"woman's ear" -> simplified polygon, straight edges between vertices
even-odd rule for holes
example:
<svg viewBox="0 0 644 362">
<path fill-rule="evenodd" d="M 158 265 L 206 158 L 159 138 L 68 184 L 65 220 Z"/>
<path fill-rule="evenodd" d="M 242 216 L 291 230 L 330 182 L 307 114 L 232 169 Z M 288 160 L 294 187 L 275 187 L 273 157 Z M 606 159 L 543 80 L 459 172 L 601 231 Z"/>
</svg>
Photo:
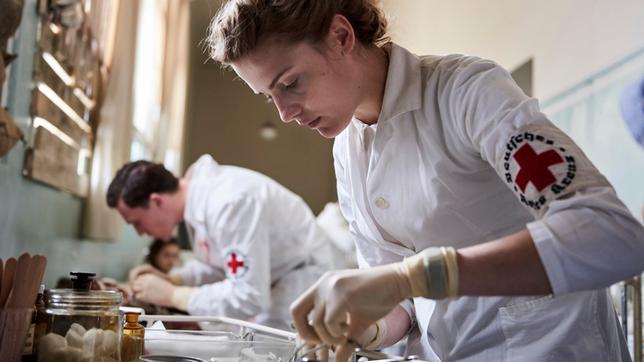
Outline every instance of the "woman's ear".
<svg viewBox="0 0 644 362">
<path fill-rule="evenodd" d="M 355 34 L 351 23 L 343 15 L 337 14 L 333 16 L 329 29 L 329 32 L 327 36 L 327 43 L 333 51 L 343 56 L 350 53 L 355 48 L 356 42 Z"/>
<path fill-rule="evenodd" d="M 151 193 L 149 197 L 149 204 L 151 204 L 157 207 L 161 207 L 163 203 L 163 198 L 161 194 L 159 193 Z"/>
</svg>

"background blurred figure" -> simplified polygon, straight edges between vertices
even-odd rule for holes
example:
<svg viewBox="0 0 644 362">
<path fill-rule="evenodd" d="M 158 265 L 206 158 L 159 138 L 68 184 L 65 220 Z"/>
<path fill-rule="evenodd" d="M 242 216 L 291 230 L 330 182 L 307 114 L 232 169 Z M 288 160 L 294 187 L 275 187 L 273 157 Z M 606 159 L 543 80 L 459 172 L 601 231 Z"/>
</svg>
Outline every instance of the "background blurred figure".
<svg viewBox="0 0 644 362">
<path fill-rule="evenodd" d="M 145 262 L 151 265 L 155 268 L 164 273 L 168 273 L 180 263 L 180 245 L 176 239 L 173 238 L 167 241 L 164 241 L 160 239 L 156 239 L 150 244 L 148 253 L 145 258 Z"/>
<path fill-rule="evenodd" d="M 644 76 L 635 83 L 626 88 L 623 92 L 620 100 L 620 104 L 622 116 L 635 140 L 640 146 L 644 148 Z M 644 203 L 641 209 L 641 217 L 644 222 Z"/>
<path fill-rule="evenodd" d="M 633 137 L 640 146 L 644 147 L 644 76 L 639 81 L 631 85 L 624 90 L 621 97 L 620 103 L 622 115 Z"/>
<path fill-rule="evenodd" d="M 119 170 L 109 187 L 106 201 L 141 235 L 145 234 L 163 240 L 172 239 L 174 230 L 181 222 L 185 223 L 195 257 L 178 270 L 165 274 L 147 264 L 129 271 L 135 300 L 185 311 L 192 315 L 227 316 L 285 329 L 290 327 L 289 304 L 327 270 L 332 267 L 329 249 L 331 241 L 316 222 L 313 213 L 300 197 L 266 176 L 244 168 L 218 164 L 210 155 L 204 155 L 191 166 L 183 177 L 176 177 L 161 164 L 141 160 L 128 163 Z"/>
</svg>

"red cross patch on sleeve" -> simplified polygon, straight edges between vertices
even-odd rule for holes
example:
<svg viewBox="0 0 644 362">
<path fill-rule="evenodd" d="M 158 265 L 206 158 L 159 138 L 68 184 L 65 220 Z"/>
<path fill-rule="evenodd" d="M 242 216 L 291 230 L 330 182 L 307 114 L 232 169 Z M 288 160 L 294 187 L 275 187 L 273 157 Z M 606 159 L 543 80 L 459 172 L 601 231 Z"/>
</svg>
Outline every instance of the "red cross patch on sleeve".
<svg viewBox="0 0 644 362">
<path fill-rule="evenodd" d="M 238 279 L 244 276 L 248 272 L 249 268 L 248 261 L 244 254 L 243 254 L 237 250 L 231 250 L 226 254 L 225 261 L 226 276 L 232 279 Z"/>
<path fill-rule="evenodd" d="M 526 131 L 516 134 L 507 142 L 503 161 L 503 169 L 505 180 L 518 195 L 521 202 L 527 206 L 539 211 L 547 203 L 550 194 L 556 196 L 565 190 L 575 179 L 577 168 L 574 156 L 567 151 L 566 145 L 559 145 L 553 139 L 539 133 Z"/>
</svg>

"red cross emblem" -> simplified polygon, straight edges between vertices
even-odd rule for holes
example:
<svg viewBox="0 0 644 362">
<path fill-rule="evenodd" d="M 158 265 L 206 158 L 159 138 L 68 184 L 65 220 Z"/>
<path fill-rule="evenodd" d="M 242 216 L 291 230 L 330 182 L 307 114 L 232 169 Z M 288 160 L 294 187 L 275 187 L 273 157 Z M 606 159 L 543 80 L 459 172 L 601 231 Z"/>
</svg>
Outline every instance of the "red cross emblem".
<svg viewBox="0 0 644 362">
<path fill-rule="evenodd" d="M 555 151 L 551 149 L 542 153 L 537 154 L 529 144 L 525 144 L 514 154 L 514 158 L 520 167 L 520 169 L 515 179 L 517 185 L 523 193 L 530 181 L 540 192 L 548 186 L 557 181 L 556 177 L 549 169 L 550 166 L 564 162 L 563 158 Z"/>
<path fill-rule="evenodd" d="M 236 252 L 232 252 L 228 255 L 227 266 L 229 270 L 232 275 L 233 276 L 237 276 L 238 270 L 238 269 L 242 270 L 247 267 L 246 266 L 244 261 L 240 258 L 239 258 L 237 253 Z"/>
</svg>

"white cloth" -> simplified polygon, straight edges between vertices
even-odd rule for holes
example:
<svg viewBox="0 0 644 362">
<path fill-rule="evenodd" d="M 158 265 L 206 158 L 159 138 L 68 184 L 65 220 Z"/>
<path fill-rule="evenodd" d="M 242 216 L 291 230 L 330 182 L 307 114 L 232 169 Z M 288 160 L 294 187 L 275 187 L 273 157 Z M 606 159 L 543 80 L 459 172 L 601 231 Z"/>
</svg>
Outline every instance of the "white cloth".
<svg viewBox="0 0 644 362">
<path fill-rule="evenodd" d="M 179 271 L 185 284 L 198 287 L 191 295 L 188 305 L 188 313 L 195 315 L 224 316 L 247 320 L 279 328 L 288 329 L 291 320 L 288 308 L 292 301 L 326 271 L 330 269 L 329 246 L 331 242 L 315 221 L 314 215 L 302 199 L 273 180 L 256 172 L 238 167 L 218 165 L 210 156 L 204 155 L 188 171 L 190 180 L 184 214 L 184 218 L 198 262 L 189 263 Z"/>
<path fill-rule="evenodd" d="M 332 242 L 330 249 L 334 265 L 334 269 L 351 269 L 357 267 L 355 247 L 348 225 L 342 214 L 337 202 L 327 203 L 316 219 L 317 223 L 326 233 Z"/>
<path fill-rule="evenodd" d="M 429 247 L 438 246 L 466 247 L 508 235 L 528 227 L 535 242 L 556 297 L 470 297 L 437 301 L 415 297 L 413 308 L 405 307 L 417 320 L 419 331 L 413 332 L 409 344 L 411 352 L 429 360 L 468 361 L 625 361 L 630 359 L 615 313 L 605 288 L 613 283 L 642 271 L 644 260 L 644 230 L 617 198 L 612 188 L 568 137 L 556 128 L 538 109 L 537 101 L 526 97 L 503 69 L 489 61 L 461 55 L 418 57 L 393 44 L 384 98 L 375 136 L 370 145 L 365 143 L 365 131 L 371 128 L 356 119 L 335 139 L 334 154 L 340 204 L 355 239 L 362 267 L 394 262 Z"/>
</svg>

